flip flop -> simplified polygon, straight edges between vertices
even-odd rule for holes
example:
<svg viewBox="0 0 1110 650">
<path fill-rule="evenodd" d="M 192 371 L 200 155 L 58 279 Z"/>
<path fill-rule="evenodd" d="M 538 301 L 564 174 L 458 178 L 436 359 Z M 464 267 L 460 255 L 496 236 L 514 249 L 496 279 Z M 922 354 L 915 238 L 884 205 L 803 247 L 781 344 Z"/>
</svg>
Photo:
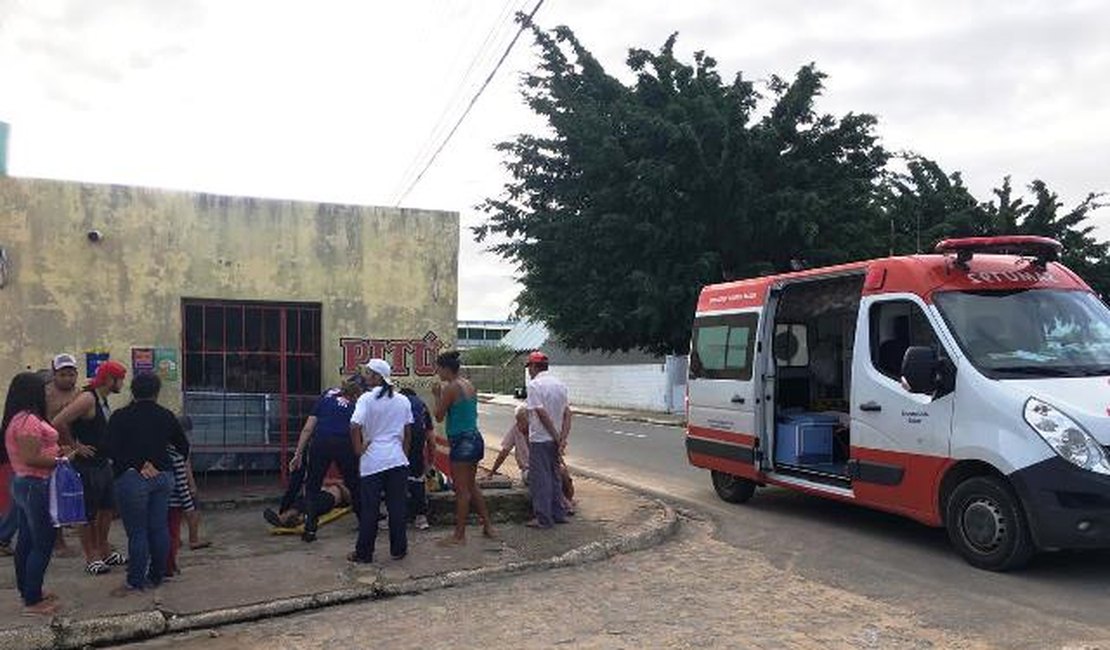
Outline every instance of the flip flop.
<svg viewBox="0 0 1110 650">
<path fill-rule="evenodd" d="M 110 566 L 121 566 L 127 564 L 127 559 L 118 552 L 112 552 L 109 556 L 104 559 L 104 563 Z"/>
<path fill-rule="evenodd" d="M 190 550 L 200 550 L 206 548 L 212 547 L 212 542 L 207 540 L 206 540 L 195 543 L 190 543 L 189 546 Z"/>
<path fill-rule="evenodd" d="M 111 567 L 106 562 L 99 560 L 95 560 L 95 561 L 88 563 L 85 570 L 90 575 L 97 576 L 106 574 L 111 571 Z"/>
</svg>

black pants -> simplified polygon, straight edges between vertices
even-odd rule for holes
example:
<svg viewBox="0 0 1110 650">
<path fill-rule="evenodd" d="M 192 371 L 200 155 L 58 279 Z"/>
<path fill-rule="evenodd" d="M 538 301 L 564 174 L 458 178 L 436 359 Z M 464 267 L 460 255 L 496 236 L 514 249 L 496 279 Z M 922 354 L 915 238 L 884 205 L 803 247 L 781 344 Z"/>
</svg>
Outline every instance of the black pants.
<svg viewBox="0 0 1110 650">
<path fill-rule="evenodd" d="M 414 431 L 410 443 L 410 450 L 408 455 L 409 465 L 408 488 L 408 518 L 427 514 L 427 501 L 425 483 L 425 461 L 424 450 L 426 439 L 426 434 Z"/>
<path fill-rule="evenodd" d="M 325 514 L 337 506 L 337 501 L 333 495 L 326 491 L 320 490 L 310 502 L 303 497 L 294 502 L 292 507 L 303 514 L 312 509 L 319 514 Z"/>
<path fill-rule="evenodd" d="M 279 508 L 279 512 L 284 512 L 290 509 L 301 498 L 307 470 L 307 461 L 304 461 L 298 469 L 289 474 L 287 488 L 281 500 Z"/>
<path fill-rule="evenodd" d="M 323 514 L 314 507 L 317 495 L 321 490 L 325 474 L 333 462 L 337 465 L 342 475 L 344 483 L 351 495 L 351 506 L 357 517 L 360 511 L 358 460 L 355 455 L 349 438 L 342 436 L 314 436 L 308 458 L 308 469 L 305 487 L 306 502 L 310 509 L 305 514 L 305 532 L 316 532 L 319 514 Z"/>
<path fill-rule="evenodd" d="M 392 557 L 401 557 L 407 554 L 406 508 L 406 485 L 408 474 L 408 467 L 398 466 L 361 478 L 361 496 L 367 515 L 359 520 L 359 533 L 355 550 L 356 557 L 361 561 L 372 561 L 378 528 L 378 512 L 381 496 L 384 490 L 388 515 L 390 550 Z"/>
</svg>

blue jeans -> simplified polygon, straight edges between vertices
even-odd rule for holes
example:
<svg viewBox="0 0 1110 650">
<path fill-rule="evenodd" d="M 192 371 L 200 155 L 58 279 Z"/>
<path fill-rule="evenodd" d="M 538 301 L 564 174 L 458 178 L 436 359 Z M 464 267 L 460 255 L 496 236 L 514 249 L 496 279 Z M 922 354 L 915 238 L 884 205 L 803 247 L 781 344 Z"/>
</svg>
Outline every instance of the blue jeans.
<svg viewBox="0 0 1110 650">
<path fill-rule="evenodd" d="M 0 520 L 0 545 L 9 546 L 18 529 L 18 510 L 13 501 L 9 510 Z"/>
<path fill-rule="evenodd" d="M 49 479 L 16 476 L 12 480 L 12 495 L 17 515 L 19 533 L 14 555 L 17 586 L 25 606 L 32 606 L 43 600 L 42 588 L 46 571 L 51 559 L 56 533 L 49 511 Z"/>
<path fill-rule="evenodd" d="M 165 576 L 170 544 L 168 525 L 168 503 L 173 484 L 173 472 L 163 471 L 153 478 L 147 479 L 134 469 L 130 469 L 115 479 L 114 485 L 116 505 L 127 534 L 129 559 L 127 574 L 127 584 L 134 589 L 143 589 L 148 582 L 155 586 L 160 585 Z"/>
<path fill-rule="evenodd" d="M 407 554 L 406 507 L 408 466 L 398 466 L 377 473 L 362 477 L 360 483 L 363 516 L 359 520 L 359 533 L 356 544 L 355 554 L 359 561 L 372 561 L 378 528 L 378 515 L 382 492 L 385 491 L 390 543 L 390 552 L 393 557 L 401 557 Z"/>
</svg>

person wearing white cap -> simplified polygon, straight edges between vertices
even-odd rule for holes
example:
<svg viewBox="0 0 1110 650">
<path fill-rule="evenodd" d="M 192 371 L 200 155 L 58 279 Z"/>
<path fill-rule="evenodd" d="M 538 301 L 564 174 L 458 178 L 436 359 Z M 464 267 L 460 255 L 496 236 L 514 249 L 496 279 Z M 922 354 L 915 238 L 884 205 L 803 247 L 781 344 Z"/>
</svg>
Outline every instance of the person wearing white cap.
<svg viewBox="0 0 1110 650">
<path fill-rule="evenodd" d="M 365 375 L 371 389 L 360 396 L 351 419 L 350 434 L 355 453 L 360 457 L 360 494 L 362 514 L 359 520 L 359 532 L 354 552 L 347 556 L 349 561 L 366 564 L 372 561 L 378 528 L 378 513 L 383 490 L 386 498 L 391 558 L 398 560 L 407 556 L 406 510 L 408 467 L 408 452 L 411 439 L 412 412 L 410 403 L 405 396 L 395 392 L 391 377 L 391 368 L 385 360 L 376 358 L 369 360 L 365 367 Z"/>
</svg>

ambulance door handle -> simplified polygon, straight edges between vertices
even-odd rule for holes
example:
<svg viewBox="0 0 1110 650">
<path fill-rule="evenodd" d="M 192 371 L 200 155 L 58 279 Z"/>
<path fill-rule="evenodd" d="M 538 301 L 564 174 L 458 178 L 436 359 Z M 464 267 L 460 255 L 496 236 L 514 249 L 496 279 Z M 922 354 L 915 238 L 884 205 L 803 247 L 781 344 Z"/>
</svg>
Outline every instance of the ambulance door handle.
<svg viewBox="0 0 1110 650">
<path fill-rule="evenodd" d="M 881 412 L 882 406 L 878 403 L 874 401 L 870 401 L 862 404 L 859 407 L 861 411 L 870 412 Z"/>
<path fill-rule="evenodd" d="M 731 402 L 734 403 L 739 404 L 743 404 L 747 401 L 746 400 L 745 398 L 738 395 L 736 395 L 731 398 Z"/>
</svg>

